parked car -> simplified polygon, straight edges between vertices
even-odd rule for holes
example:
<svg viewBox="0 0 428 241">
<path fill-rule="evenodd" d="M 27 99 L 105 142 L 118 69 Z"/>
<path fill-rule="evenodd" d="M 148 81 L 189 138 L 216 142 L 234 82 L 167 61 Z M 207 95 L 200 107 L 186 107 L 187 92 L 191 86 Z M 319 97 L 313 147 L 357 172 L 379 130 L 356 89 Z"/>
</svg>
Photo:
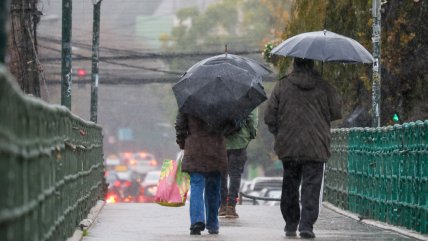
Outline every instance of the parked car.
<svg viewBox="0 0 428 241">
<path fill-rule="evenodd" d="M 282 188 L 282 182 L 283 178 L 281 177 L 257 177 L 252 180 L 252 181 L 249 188 L 252 191 L 259 191 L 259 192 L 264 188 Z"/>
<path fill-rule="evenodd" d="M 146 203 L 155 201 L 155 196 L 157 191 L 157 187 L 160 176 L 161 171 L 159 170 L 155 170 L 157 171 L 149 171 L 146 175 L 141 185 L 139 200 L 139 202 L 146 202 Z"/>
<path fill-rule="evenodd" d="M 244 195 L 240 195 L 240 204 L 259 204 L 259 200 L 258 202 L 257 199 L 253 200 L 253 198 L 246 197 L 244 196 L 259 197 L 267 194 L 261 192 L 264 188 L 269 189 L 277 189 L 281 190 L 282 186 L 282 177 L 257 177 L 252 180 L 244 183 L 241 188 L 241 193 L 245 194 Z"/>
<path fill-rule="evenodd" d="M 280 205 L 280 201 L 282 192 L 282 190 L 283 189 L 274 187 L 275 188 L 263 188 L 259 193 L 259 197 L 268 198 L 279 199 L 277 200 L 272 201 L 264 200 L 257 200 L 257 201 L 259 205 L 269 205 L 271 206 Z"/>
</svg>

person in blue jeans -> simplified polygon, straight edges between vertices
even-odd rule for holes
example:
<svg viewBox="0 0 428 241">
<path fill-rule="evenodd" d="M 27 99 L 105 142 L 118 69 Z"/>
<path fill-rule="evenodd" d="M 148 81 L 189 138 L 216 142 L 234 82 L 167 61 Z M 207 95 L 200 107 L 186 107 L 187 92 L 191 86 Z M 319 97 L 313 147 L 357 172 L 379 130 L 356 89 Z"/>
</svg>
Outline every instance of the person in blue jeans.
<svg viewBox="0 0 428 241">
<path fill-rule="evenodd" d="M 203 230 L 207 229 L 209 234 L 219 234 L 218 207 L 220 200 L 220 184 L 221 175 L 227 172 L 227 156 L 225 140 L 222 132 L 213 129 L 200 119 L 183 113 L 178 113 L 175 124 L 176 134 L 176 141 L 180 148 L 184 150 L 184 154 L 182 164 L 182 171 L 189 173 L 190 177 L 190 235 L 200 235 Z"/>
</svg>

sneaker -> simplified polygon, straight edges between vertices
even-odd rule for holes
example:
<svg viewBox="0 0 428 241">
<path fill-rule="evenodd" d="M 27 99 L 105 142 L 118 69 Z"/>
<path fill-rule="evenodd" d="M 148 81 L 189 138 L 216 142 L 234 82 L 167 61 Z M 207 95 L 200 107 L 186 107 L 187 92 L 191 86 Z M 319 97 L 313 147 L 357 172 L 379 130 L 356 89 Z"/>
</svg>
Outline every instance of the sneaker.
<svg viewBox="0 0 428 241">
<path fill-rule="evenodd" d="M 285 234 L 286 237 L 296 237 L 297 236 L 296 231 L 286 231 Z"/>
<path fill-rule="evenodd" d="M 205 224 L 202 222 L 198 222 L 196 223 L 192 225 L 191 224 L 190 231 L 191 229 L 190 235 L 201 235 L 201 231 L 205 230 Z"/>
<path fill-rule="evenodd" d="M 219 230 L 208 230 L 208 233 L 211 234 L 219 234 Z"/>
<path fill-rule="evenodd" d="M 192 229 L 194 230 L 191 230 L 190 235 L 201 235 L 201 231 L 196 229 Z"/>
<path fill-rule="evenodd" d="M 235 206 L 227 206 L 226 211 L 226 216 L 224 217 L 229 218 L 239 218 L 239 216 L 236 212 Z"/>
<path fill-rule="evenodd" d="M 218 212 L 218 216 L 221 217 L 225 217 L 226 215 L 226 206 L 222 205 L 221 205 Z"/>
<path fill-rule="evenodd" d="M 313 231 L 306 230 L 304 231 L 300 231 L 300 234 L 299 234 L 301 238 L 306 239 L 311 239 L 315 238 L 315 235 Z"/>
</svg>

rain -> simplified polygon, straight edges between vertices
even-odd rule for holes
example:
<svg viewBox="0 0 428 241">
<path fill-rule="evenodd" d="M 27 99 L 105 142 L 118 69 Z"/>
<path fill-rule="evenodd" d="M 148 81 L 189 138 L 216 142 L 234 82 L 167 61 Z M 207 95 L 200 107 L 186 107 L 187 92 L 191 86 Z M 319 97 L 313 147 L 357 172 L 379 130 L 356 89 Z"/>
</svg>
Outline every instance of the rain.
<svg viewBox="0 0 428 241">
<path fill-rule="evenodd" d="M 213 4 L 221 4 L 223 1 L 209 0 L 175 1 L 133 0 L 119 4 L 115 1 L 103 1 L 101 9 L 100 32 L 100 50 L 98 107 L 98 123 L 103 126 L 105 157 L 122 152 L 133 152 L 146 151 L 154 154 L 158 161 L 174 158 L 178 150 L 175 140 L 174 120 L 177 107 L 171 87 L 193 64 L 209 56 L 225 53 L 225 44 L 231 54 L 235 53 L 263 62 L 260 50 L 261 41 L 256 34 L 261 32 L 269 37 L 272 25 L 267 17 L 264 23 L 258 23 L 264 27 L 252 35 L 245 32 L 245 40 L 240 30 L 223 30 L 219 27 L 218 32 L 221 36 L 217 42 L 215 36 L 207 37 L 208 44 L 195 46 L 184 45 L 185 49 L 172 48 L 172 41 L 165 43 L 162 38 L 172 38 L 175 31 L 188 24 L 189 19 L 180 20 L 178 16 L 194 10 L 200 14 L 206 13 Z M 85 119 L 89 119 L 90 109 L 92 25 L 93 9 L 91 1 L 73 1 L 73 20 L 72 24 L 73 82 L 71 111 Z M 42 98 L 50 103 L 60 103 L 60 93 L 61 7 L 61 2 L 45 0 L 40 3 L 43 14 L 38 29 L 39 58 L 44 67 L 44 79 L 42 85 Z M 218 16 L 212 21 L 227 20 L 234 21 L 238 14 L 229 8 L 224 10 L 225 15 L 232 13 L 234 16 Z M 210 15 L 223 14 L 218 10 L 213 9 Z M 226 26 L 237 27 L 230 24 L 222 24 Z"/>
<path fill-rule="evenodd" d="M 0 183 L 6 183 L 4 197 L 0 199 L 0 239 L 8 241 L 23 240 L 66 240 L 73 235 L 83 240 L 189 240 L 189 234 L 217 240 L 282 240 L 295 237 L 323 240 L 428 240 L 428 224 L 426 220 L 428 108 L 428 24 L 428 1 L 346 0 L 340 1 L 280 0 L 7 0 L 0 4 Z M 245 129 L 249 144 L 243 148 L 228 148 L 227 136 Z M 185 146 L 191 139 L 192 148 L 206 155 L 197 160 Z M 204 171 L 191 171 L 190 165 L 202 160 Z M 230 165 L 231 159 L 244 166 L 241 178 L 237 174 L 241 167 Z M 190 126 L 207 137 L 206 142 L 201 141 Z M 218 169 L 233 171 L 225 178 Z M 203 210 L 203 222 L 195 213 Z M 99 23 L 99 36 L 93 33 Z M 224 196 L 224 182 L 229 186 Z M 98 23 L 96 6 L 100 7 Z M 71 17 L 66 10 L 71 5 Z"/>
</svg>

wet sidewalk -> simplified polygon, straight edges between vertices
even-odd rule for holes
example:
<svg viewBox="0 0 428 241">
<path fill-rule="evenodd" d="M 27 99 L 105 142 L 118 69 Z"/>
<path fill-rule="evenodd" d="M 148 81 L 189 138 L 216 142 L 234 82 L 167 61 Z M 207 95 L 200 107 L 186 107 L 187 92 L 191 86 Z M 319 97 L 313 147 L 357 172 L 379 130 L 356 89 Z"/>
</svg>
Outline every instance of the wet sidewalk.
<svg viewBox="0 0 428 241">
<path fill-rule="evenodd" d="M 294 240 L 301 238 L 286 238 L 283 231 L 284 225 L 279 206 L 238 205 L 236 209 L 241 218 L 235 219 L 220 218 L 220 235 L 211 235 L 204 231 L 201 236 L 189 236 L 189 229 L 190 224 L 188 212 L 188 204 L 184 207 L 175 208 L 171 207 L 165 207 L 155 204 L 119 204 L 106 204 L 83 239 L 85 241 L 161 241 L 165 240 L 180 241 L 206 240 L 213 241 L 261 241 Z M 314 229 L 318 241 L 347 240 L 396 240 L 419 240 L 414 238 L 366 224 L 336 212 L 329 208 L 323 207 L 319 218 Z"/>
</svg>

